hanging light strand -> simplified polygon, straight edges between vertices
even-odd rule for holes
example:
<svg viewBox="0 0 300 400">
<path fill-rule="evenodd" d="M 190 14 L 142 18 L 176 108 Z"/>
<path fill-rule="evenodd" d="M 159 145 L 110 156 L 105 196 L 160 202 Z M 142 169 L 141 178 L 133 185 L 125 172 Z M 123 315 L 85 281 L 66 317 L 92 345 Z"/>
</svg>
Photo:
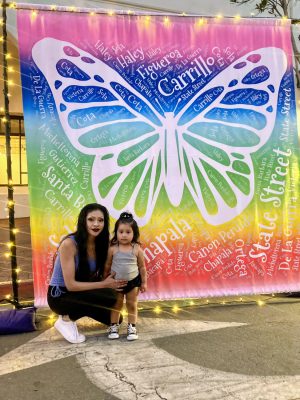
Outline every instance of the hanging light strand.
<svg viewBox="0 0 300 400">
<path fill-rule="evenodd" d="M 14 192 L 12 177 L 11 143 L 10 139 L 11 133 L 11 126 L 9 108 L 9 93 L 8 70 L 8 60 L 10 55 L 8 52 L 7 29 L 6 22 L 7 24 L 7 4 L 4 0 L 2 3 L 2 46 L 3 52 L 2 56 L 3 74 L 3 85 L 4 107 L 4 121 L 1 122 L 4 122 L 5 134 L 7 169 L 7 178 L 8 182 L 7 184 L 8 196 L 7 207 L 9 215 L 9 241 L 10 245 L 9 252 L 7 252 L 7 257 L 10 258 L 11 264 L 11 271 L 13 295 L 13 304 L 18 308 L 20 307 L 18 295 L 18 288 L 19 284 L 16 251 L 14 207 L 13 190 Z"/>
<path fill-rule="evenodd" d="M 107 10 L 107 8 L 89 8 L 70 6 L 63 6 L 54 4 L 50 5 L 25 3 L 7 2 L 6 4 L 10 9 L 25 10 L 32 10 L 33 16 L 36 17 L 39 11 L 78 13 L 86 13 L 92 16 L 96 14 L 115 15 L 149 15 L 164 16 L 198 17 L 200 16 L 208 18 L 216 18 L 217 20 L 221 18 L 230 18 L 235 20 L 239 19 L 253 17 L 254 15 L 256 19 L 274 19 L 274 17 L 261 17 L 256 15 L 252 12 L 250 16 L 224 15 L 218 14 L 213 16 L 191 13 L 187 13 L 183 11 L 175 11 L 167 8 L 146 6 L 142 4 L 135 3 L 126 3 L 126 9 Z M 125 3 L 117 2 L 113 2 L 114 6 L 119 7 L 123 7 Z M 290 19 L 291 23 L 296 24 L 300 23 L 300 19 Z M 111 1 L 102 0 L 102 3 L 112 5 Z"/>
</svg>

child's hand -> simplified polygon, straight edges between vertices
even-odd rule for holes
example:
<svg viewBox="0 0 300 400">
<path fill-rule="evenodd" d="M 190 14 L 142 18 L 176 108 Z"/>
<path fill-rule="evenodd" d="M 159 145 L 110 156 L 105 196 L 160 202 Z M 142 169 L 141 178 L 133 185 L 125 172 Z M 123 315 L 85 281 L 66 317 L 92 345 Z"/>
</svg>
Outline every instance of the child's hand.
<svg viewBox="0 0 300 400">
<path fill-rule="evenodd" d="M 146 292 L 147 288 L 147 284 L 146 283 L 142 283 L 140 289 L 141 293 Z"/>
</svg>

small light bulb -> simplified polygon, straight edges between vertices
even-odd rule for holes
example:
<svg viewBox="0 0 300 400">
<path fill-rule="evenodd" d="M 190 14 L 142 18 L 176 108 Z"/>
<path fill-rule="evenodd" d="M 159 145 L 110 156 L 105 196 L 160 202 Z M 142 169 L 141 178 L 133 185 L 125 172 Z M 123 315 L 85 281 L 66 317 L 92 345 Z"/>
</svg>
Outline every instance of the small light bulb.
<svg viewBox="0 0 300 400">
<path fill-rule="evenodd" d="M 172 308 L 172 310 L 175 314 L 176 313 L 180 310 L 178 306 L 176 305 L 175 304 Z"/>
<path fill-rule="evenodd" d="M 157 314 L 160 314 L 162 310 L 161 309 L 159 306 L 157 306 L 154 308 L 154 312 Z"/>
<path fill-rule="evenodd" d="M 197 21 L 197 26 L 201 26 L 204 25 L 205 20 L 203 18 L 199 18 Z"/>
<path fill-rule="evenodd" d="M 19 230 L 18 228 L 14 228 L 13 230 L 12 228 L 12 232 L 15 234 L 16 234 L 20 231 Z"/>
<path fill-rule="evenodd" d="M 261 306 L 265 305 L 265 302 L 261 300 L 258 300 L 257 303 L 260 307 Z"/>
</svg>

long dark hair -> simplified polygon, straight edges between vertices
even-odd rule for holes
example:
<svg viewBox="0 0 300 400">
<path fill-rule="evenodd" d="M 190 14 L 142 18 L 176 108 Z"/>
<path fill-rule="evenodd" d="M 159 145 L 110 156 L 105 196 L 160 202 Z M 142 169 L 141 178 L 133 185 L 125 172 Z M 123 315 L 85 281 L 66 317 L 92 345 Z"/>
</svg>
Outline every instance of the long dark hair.
<svg viewBox="0 0 300 400">
<path fill-rule="evenodd" d="M 109 244 L 109 214 L 107 209 L 103 206 L 97 203 L 91 203 L 82 208 L 79 214 L 77 224 L 77 230 L 73 233 L 69 234 L 67 238 L 73 235 L 77 245 L 79 265 L 75 273 L 75 279 L 79 281 L 89 281 L 91 278 L 88 260 L 87 247 L 88 232 L 87 231 L 87 215 L 92 212 L 98 210 L 102 212 L 104 217 L 104 226 L 102 231 L 95 239 L 96 265 L 95 280 L 101 280 L 103 275 L 104 267 L 107 256 Z"/>
<path fill-rule="evenodd" d="M 111 245 L 114 245 L 118 243 L 117 236 L 117 232 L 120 224 L 126 224 L 130 225 L 133 231 L 133 236 L 132 243 L 141 244 L 139 240 L 140 234 L 138 226 L 132 214 L 127 212 L 122 212 L 118 220 L 116 221 L 114 229 L 114 235 L 112 239 L 111 240 Z"/>
</svg>

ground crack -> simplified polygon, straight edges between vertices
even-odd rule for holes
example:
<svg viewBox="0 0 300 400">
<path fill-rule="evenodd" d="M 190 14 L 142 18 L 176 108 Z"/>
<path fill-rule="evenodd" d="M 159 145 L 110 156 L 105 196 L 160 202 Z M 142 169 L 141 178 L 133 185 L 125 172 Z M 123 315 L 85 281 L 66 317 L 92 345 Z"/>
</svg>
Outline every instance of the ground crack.
<svg viewBox="0 0 300 400">
<path fill-rule="evenodd" d="M 109 359 L 108 359 L 105 365 L 106 370 L 111 373 L 114 374 L 117 379 L 122 382 L 125 383 L 130 386 L 131 391 L 135 394 L 136 399 L 138 399 L 137 390 L 135 384 L 127 380 L 126 376 L 118 370 L 115 369 L 110 366 L 110 362 Z"/>
<path fill-rule="evenodd" d="M 169 400 L 166 398 L 161 396 L 159 392 L 158 393 L 158 389 L 159 388 L 155 387 L 155 391 L 158 397 L 163 400 Z"/>
</svg>

